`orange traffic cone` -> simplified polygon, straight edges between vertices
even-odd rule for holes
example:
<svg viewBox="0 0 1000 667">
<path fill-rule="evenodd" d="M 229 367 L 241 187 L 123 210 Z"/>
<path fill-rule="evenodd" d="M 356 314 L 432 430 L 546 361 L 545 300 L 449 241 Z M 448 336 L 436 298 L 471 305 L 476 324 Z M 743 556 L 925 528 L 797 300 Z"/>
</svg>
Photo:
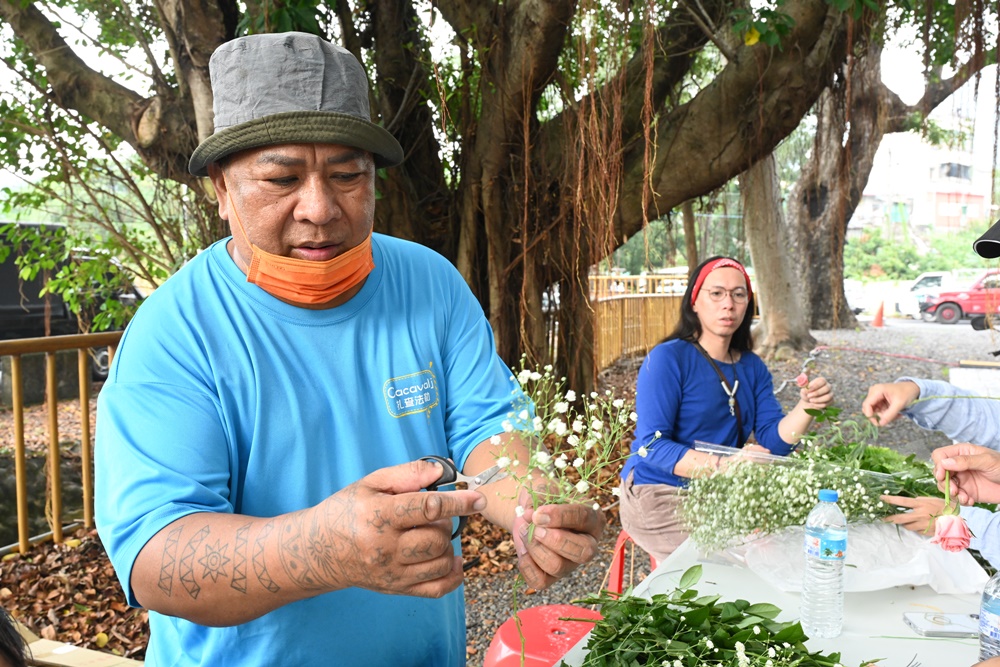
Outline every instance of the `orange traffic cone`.
<svg viewBox="0 0 1000 667">
<path fill-rule="evenodd" d="M 884 302 L 880 302 L 879 306 L 872 322 L 872 326 L 875 327 L 880 328 L 884 326 L 883 318 L 884 314 Z"/>
</svg>

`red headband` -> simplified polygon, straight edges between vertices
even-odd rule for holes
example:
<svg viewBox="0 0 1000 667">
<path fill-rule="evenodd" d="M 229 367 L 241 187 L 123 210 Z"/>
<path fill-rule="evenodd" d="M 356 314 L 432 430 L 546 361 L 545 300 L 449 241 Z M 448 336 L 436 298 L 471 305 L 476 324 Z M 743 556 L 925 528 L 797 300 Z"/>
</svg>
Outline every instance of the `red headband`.
<svg viewBox="0 0 1000 667">
<path fill-rule="evenodd" d="M 691 300 L 691 305 L 693 306 L 700 292 L 703 282 L 711 272 L 719 268 L 729 267 L 737 269 L 742 272 L 746 282 L 748 293 L 752 297 L 752 291 L 750 278 L 744 266 L 737 261 L 727 258 L 721 258 L 713 262 L 707 264 L 703 266 L 696 279 L 692 293 Z"/>
</svg>

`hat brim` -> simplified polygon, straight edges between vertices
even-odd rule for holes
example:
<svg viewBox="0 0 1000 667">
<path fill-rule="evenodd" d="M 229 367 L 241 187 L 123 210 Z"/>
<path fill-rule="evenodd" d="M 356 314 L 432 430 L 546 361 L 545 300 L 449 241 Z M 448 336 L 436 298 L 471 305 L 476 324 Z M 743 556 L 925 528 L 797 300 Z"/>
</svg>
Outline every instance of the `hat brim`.
<svg viewBox="0 0 1000 667">
<path fill-rule="evenodd" d="M 403 159 L 403 149 L 395 138 L 383 128 L 375 124 L 347 114 L 321 111 L 293 111 L 274 114 L 226 128 L 216 132 L 204 140 L 194 151 L 189 162 L 189 172 L 196 176 L 207 176 L 208 165 L 236 152 L 268 145 L 296 143 L 324 143 L 344 145 L 363 149 L 373 154 L 376 167 L 380 168 L 398 165 Z"/>
<path fill-rule="evenodd" d="M 1000 221 L 997 221 L 982 235 L 973 244 L 973 248 L 976 253 L 983 258 L 990 259 L 994 259 L 1000 257 Z"/>
</svg>

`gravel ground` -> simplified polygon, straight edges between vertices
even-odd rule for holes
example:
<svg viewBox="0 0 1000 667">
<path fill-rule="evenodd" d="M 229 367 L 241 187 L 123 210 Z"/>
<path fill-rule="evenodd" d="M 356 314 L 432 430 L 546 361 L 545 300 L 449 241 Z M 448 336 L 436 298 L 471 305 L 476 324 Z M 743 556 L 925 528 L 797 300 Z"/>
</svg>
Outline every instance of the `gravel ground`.
<svg viewBox="0 0 1000 667">
<path fill-rule="evenodd" d="M 992 351 L 1000 349 L 1000 335 L 992 331 L 975 331 L 965 322 L 951 326 L 887 318 L 884 327 L 874 328 L 864 323 L 856 330 L 813 331 L 817 344 L 809 374 L 825 376 L 832 385 L 836 396 L 835 404 L 843 409 L 842 420 L 860 414 L 860 406 L 869 386 L 907 376 L 948 380 L 950 368 L 962 361 L 995 361 Z M 495 631 L 513 612 L 512 601 L 513 571 L 471 578 L 466 584 L 469 666 L 481 666 L 484 654 Z M 520 608 L 549 604 L 564 604 L 600 590 L 605 583 L 616 538 L 620 529 L 616 513 L 612 510 L 599 557 L 550 589 L 521 597 Z M 878 444 L 928 458 L 933 449 L 951 442 L 943 434 L 923 430 L 902 418 L 880 431 Z M 602 374 L 602 382 L 622 390 L 632 388 L 641 359 L 627 359 Z M 784 380 L 793 380 L 809 355 L 803 354 L 801 358 L 769 363 L 777 389 Z M 641 550 L 635 549 L 633 582 L 638 583 L 649 571 L 649 561 Z M 777 396 L 786 410 L 798 399 L 793 383 L 789 383 Z M 628 585 L 629 569 L 627 564 L 625 581 Z"/>
</svg>

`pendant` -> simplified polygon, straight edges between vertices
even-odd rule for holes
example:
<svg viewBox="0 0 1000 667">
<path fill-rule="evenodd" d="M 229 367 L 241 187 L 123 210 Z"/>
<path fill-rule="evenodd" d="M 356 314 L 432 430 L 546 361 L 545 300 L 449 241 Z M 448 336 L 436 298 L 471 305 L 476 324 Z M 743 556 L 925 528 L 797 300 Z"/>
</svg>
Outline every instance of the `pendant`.
<svg viewBox="0 0 1000 667">
<path fill-rule="evenodd" d="M 731 396 L 728 401 L 729 409 L 731 415 L 735 417 L 735 412 L 734 408 L 735 404 L 735 399 Z"/>
</svg>

